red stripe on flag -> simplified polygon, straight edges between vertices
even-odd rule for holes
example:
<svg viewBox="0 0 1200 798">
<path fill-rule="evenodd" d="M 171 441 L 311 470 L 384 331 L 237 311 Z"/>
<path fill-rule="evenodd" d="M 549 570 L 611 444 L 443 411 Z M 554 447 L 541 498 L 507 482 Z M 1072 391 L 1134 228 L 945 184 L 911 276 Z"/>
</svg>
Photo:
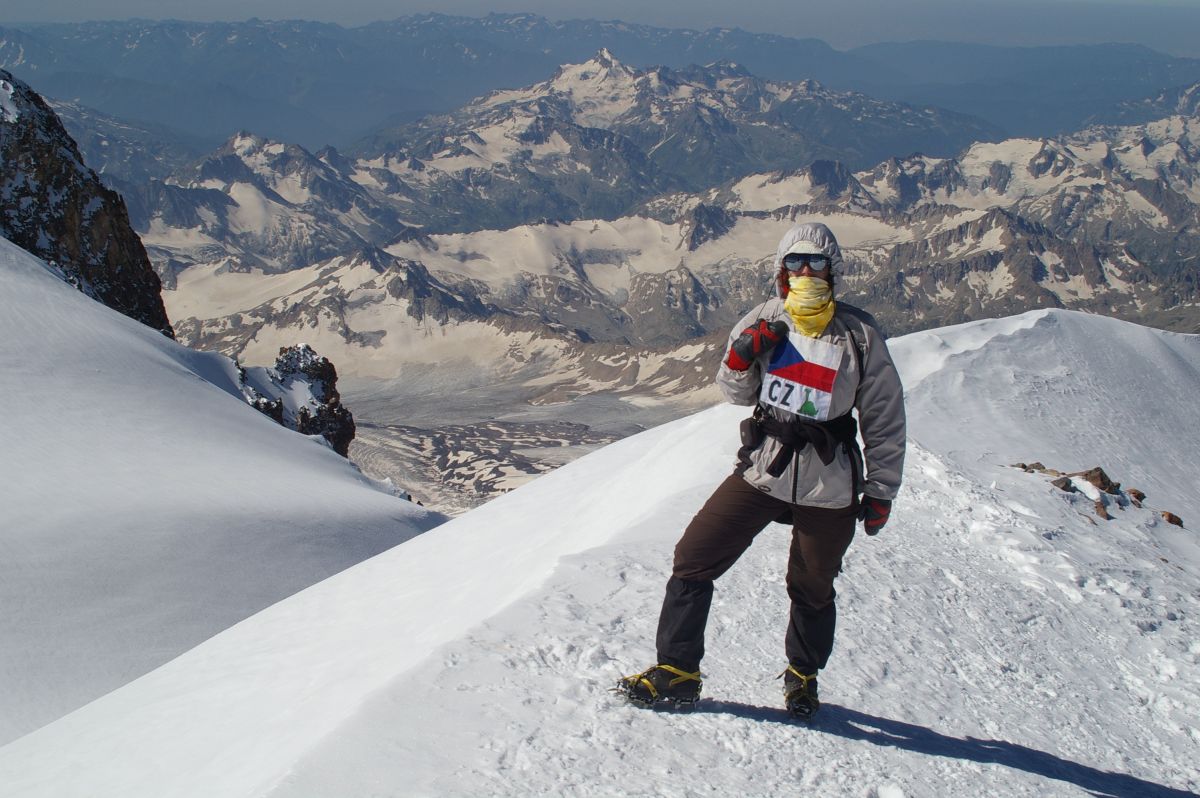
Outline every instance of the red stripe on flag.
<svg viewBox="0 0 1200 798">
<path fill-rule="evenodd" d="M 837 374 L 837 370 L 806 361 L 773 369 L 770 373 L 785 379 L 831 394 Z"/>
</svg>

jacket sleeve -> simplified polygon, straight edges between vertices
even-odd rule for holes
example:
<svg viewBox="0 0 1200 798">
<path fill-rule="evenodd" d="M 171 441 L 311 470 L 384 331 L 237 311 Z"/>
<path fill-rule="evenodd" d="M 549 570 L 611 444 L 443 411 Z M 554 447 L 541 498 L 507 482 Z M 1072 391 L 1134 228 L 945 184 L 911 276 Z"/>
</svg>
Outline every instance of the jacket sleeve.
<svg viewBox="0 0 1200 798">
<path fill-rule="evenodd" d="M 728 402 L 737 405 L 750 406 L 756 404 L 762 382 L 763 365 L 761 357 L 756 359 L 746 371 L 739 372 L 729 368 L 725 363 L 731 345 L 745 328 L 754 324 L 760 318 L 771 320 L 777 317 L 781 303 L 777 300 L 771 300 L 747 314 L 734 326 L 728 337 L 725 349 L 721 353 L 721 360 L 716 379 L 717 385 Z"/>
<path fill-rule="evenodd" d="M 862 364 L 862 372 L 856 402 L 862 439 L 864 444 L 865 476 L 864 494 L 883 499 L 894 499 L 901 484 L 906 445 L 906 419 L 902 384 L 882 334 L 875 326 L 865 323 L 861 326 L 865 334 L 865 351 Z"/>
</svg>

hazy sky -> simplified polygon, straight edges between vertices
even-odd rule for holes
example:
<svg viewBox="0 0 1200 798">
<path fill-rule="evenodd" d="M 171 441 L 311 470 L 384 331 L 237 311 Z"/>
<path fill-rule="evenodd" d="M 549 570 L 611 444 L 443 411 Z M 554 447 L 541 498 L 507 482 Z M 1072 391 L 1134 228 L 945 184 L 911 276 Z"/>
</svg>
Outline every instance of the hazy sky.
<svg viewBox="0 0 1200 798">
<path fill-rule="evenodd" d="M 911 0 L 685 0 L 593 0 L 515 0 L 440 0 L 436 2 L 390 2 L 383 0 L 113 0 L 6 0 L 0 8 L 0 23 L 129 18 L 202 20 L 303 19 L 334 22 L 347 26 L 431 11 L 479 17 L 489 12 L 532 12 L 552 18 L 618 19 L 668 27 L 739 27 L 750 31 L 822 38 L 840 49 L 878 41 L 937 39 L 1006 44 L 1057 44 L 1121 41 L 1142 43 L 1173 54 L 1200 57 L 1200 0 L 1145 0 L 1135 3 L 1112 0 Z"/>
</svg>

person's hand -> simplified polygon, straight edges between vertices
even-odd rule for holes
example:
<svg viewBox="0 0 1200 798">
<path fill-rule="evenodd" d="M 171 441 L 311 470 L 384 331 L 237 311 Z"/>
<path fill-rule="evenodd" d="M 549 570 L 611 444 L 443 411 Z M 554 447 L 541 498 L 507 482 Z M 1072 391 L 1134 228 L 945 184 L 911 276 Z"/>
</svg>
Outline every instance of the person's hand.
<svg viewBox="0 0 1200 798">
<path fill-rule="evenodd" d="M 864 528 L 867 535 L 874 536 L 886 525 L 889 519 L 892 501 L 887 499 L 880 499 L 868 496 L 864 496 L 862 501 L 858 519 L 864 522 Z"/>
<path fill-rule="evenodd" d="M 759 319 L 755 324 L 744 329 L 731 345 L 725 364 L 734 371 L 744 371 L 748 369 L 755 358 L 772 350 L 776 345 L 787 337 L 788 329 L 786 322 L 779 320 L 768 322 L 764 319 Z"/>
</svg>

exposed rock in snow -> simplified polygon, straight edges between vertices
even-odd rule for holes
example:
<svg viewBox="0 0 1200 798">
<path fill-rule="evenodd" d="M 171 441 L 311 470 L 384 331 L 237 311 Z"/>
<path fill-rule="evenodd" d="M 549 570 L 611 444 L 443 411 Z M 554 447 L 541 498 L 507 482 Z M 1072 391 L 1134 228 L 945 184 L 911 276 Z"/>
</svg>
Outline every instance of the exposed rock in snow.
<svg viewBox="0 0 1200 798">
<path fill-rule="evenodd" d="M 328 359 L 320 356 L 306 343 L 281 349 L 273 368 L 238 368 L 243 391 L 249 403 L 284 426 L 306 435 L 320 435 L 338 453 L 346 458 L 355 433 L 355 424 L 350 411 L 342 405 L 336 386 L 337 376 L 335 367 Z"/>
</svg>

